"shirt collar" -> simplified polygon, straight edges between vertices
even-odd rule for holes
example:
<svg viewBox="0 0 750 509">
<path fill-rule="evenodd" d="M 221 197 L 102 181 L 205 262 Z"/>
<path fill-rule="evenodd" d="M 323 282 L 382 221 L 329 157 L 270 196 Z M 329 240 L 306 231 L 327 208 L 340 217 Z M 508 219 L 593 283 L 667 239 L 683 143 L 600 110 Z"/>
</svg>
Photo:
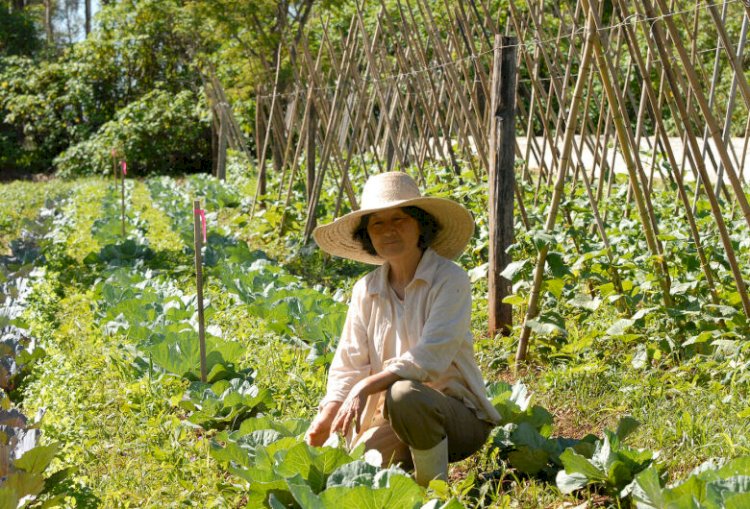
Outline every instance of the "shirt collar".
<svg viewBox="0 0 750 509">
<path fill-rule="evenodd" d="M 420 280 L 429 286 L 432 285 L 438 265 L 438 255 L 432 248 L 426 248 L 418 265 L 413 279 L 410 285 L 416 280 Z M 384 297 L 384 292 L 388 290 L 388 275 L 390 268 L 389 263 L 386 262 L 374 272 L 368 284 L 368 293 L 371 295 L 379 294 Z"/>
</svg>

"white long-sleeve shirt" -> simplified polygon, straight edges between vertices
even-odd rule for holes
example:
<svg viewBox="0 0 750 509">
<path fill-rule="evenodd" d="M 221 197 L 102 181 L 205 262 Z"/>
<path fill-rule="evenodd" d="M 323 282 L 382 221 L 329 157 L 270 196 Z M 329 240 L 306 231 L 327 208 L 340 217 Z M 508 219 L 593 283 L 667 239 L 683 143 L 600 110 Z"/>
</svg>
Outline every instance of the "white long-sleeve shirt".
<svg viewBox="0 0 750 509">
<path fill-rule="evenodd" d="M 355 284 L 343 332 L 330 368 L 326 395 L 321 404 L 344 400 L 353 386 L 368 376 L 387 370 L 405 379 L 418 381 L 460 400 L 476 414 L 479 419 L 495 424 L 499 422 L 500 416 L 487 398 L 483 378 L 474 359 L 473 338 L 470 330 L 471 310 L 471 287 L 466 271 L 428 248 L 424 253 L 412 280 L 406 287 L 403 302 L 398 298 L 388 281 L 389 264 L 385 264 L 362 278 Z M 369 429 L 383 403 L 383 393 L 369 397 L 364 413 L 362 432 Z"/>
</svg>

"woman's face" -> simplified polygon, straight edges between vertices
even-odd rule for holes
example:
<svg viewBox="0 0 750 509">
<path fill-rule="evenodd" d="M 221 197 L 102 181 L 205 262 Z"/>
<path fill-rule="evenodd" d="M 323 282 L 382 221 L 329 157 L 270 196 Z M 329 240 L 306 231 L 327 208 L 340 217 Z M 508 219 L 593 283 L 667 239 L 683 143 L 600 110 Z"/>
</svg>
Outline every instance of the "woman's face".
<svg viewBox="0 0 750 509">
<path fill-rule="evenodd" d="M 399 208 L 372 213 L 369 218 L 367 226 L 367 232 L 378 255 L 385 259 L 390 260 L 421 251 L 418 245 L 420 233 L 418 221 Z"/>
</svg>

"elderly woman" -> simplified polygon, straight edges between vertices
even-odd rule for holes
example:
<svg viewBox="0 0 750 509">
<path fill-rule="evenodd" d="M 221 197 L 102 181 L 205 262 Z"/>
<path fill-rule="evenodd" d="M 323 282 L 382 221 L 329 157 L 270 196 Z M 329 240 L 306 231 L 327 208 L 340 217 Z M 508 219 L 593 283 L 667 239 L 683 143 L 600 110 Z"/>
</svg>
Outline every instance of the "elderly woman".
<svg viewBox="0 0 750 509">
<path fill-rule="evenodd" d="M 470 332 L 471 290 L 467 274 L 450 260 L 463 251 L 474 230 L 473 217 L 463 206 L 451 200 L 421 196 L 416 183 L 406 173 L 390 172 L 371 176 L 364 188 L 360 209 L 316 229 L 314 237 L 320 248 L 330 254 L 381 266 L 356 282 L 343 332 L 330 368 L 327 392 L 306 435 L 308 444 L 320 446 L 335 432 L 343 433 L 351 449 L 364 442 L 366 449 L 378 449 L 385 461 L 414 466 L 416 481 L 423 485 L 436 478 L 447 480 L 448 462 L 462 460 L 482 447 L 499 416 L 487 398 L 482 377 L 473 356 L 473 340 Z"/>
</svg>

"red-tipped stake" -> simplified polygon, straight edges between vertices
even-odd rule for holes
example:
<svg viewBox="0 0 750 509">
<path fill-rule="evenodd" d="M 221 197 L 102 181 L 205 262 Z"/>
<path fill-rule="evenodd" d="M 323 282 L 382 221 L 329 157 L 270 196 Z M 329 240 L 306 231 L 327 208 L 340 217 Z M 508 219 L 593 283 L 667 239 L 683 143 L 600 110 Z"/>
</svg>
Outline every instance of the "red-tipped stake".
<svg viewBox="0 0 750 509">
<path fill-rule="evenodd" d="M 126 234 L 125 225 L 125 177 L 127 174 L 127 164 L 125 160 L 121 160 L 120 165 L 122 173 L 121 186 L 121 210 L 122 226 L 121 230 L 123 239 Z"/>
<path fill-rule="evenodd" d="M 201 381 L 206 383 L 207 379 L 206 350 L 205 341 L 204 311 L 203 302 L 202 246 L 206 239 L 206 227 L 205 210 L 201 209 L 199 200 L 194 200 L 193 204 L 194 226 L 194 243 L 197 293 L 198 323 L 199 327 L 200 363 L 201 377 Z"/>
</svg>

